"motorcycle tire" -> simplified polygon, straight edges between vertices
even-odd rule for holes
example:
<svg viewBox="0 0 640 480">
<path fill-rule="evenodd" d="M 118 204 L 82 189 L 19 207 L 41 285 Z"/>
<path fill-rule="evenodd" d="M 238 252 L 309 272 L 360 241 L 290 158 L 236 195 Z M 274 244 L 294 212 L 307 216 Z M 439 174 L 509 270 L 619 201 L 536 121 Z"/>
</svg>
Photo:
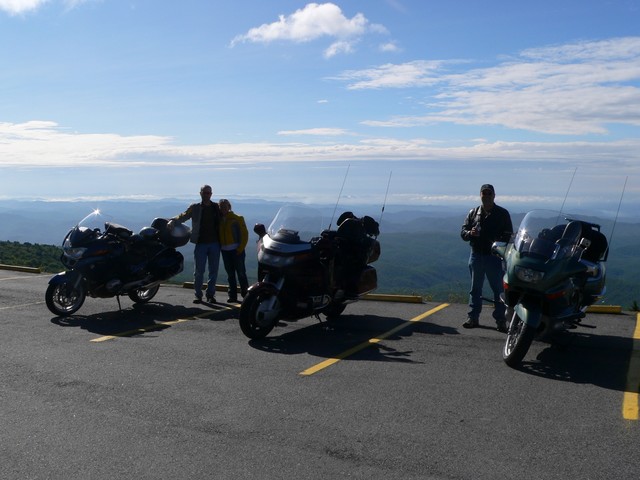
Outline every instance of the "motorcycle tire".
<svg viewBox="0 0 640 480">
<path fill-rule="evenodd" d="M 77 311 L 84 303 L 86 296 L 85 286 L 81 283 L 78 287 L 74 288 L 70 283 L 61 283 L 59 284 L 50 284 L 47 289 L 45 295 L 46 304 L 49 310 L 56 315 L 63 317 L 71 315 Z"/>
<path fill-rule="evenodd" d="M 250 291 L 244 298 L 241 305 L 239 316 L 239 323 L 242 331 L 246 337 L 256 340 L 265 338 L 273 329 L 277 323 L 277 318 L 269 321 L 259 318 L 259 308 L 261 304 L 271 298 L 271 295 L 267 295 L 263 292 L 257 291 Z"/>
<path fill-rule="evenodd" d="M 515 312 L 510 323 L 503 351 L 503 359 L 506 364 L 513 368 L 518 367 L 529 349 L 535 336 L 536 331 L 534 327 L 527 325 Z"/>
<path fill-rule="evenodd" d="M 150 301 L 157 293 L 159 289 L 160 285 L 156 285 L 149 288 L 143 288 L 137 289 L 128 293 L 129 298 L 136 303 L 146 303 Z"/>
</svg>

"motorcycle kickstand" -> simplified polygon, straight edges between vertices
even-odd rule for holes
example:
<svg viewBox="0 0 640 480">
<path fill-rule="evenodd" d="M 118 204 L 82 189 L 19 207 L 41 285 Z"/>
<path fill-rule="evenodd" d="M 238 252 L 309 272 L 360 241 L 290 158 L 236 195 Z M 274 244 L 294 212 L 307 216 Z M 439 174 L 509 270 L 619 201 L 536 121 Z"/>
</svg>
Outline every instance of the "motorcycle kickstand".
<svg viewBox="0 0 640 480">
<path fill-rule="evenodd" d="M 121 304 L 120 300 L 120 296 L 118 295 L 116 295 L 117 303 L 118 301 L 119 311 L 122 312 Z"/>
<path fill-rule="evenodd" d="M 313 315 L 318 321 L 320 323 L 321 327 L 324 331 L 328 331 L 331 330 L 331 326 L 328 321 L 322 319 L 319 313 L 317 313 Z"/>
</svg>

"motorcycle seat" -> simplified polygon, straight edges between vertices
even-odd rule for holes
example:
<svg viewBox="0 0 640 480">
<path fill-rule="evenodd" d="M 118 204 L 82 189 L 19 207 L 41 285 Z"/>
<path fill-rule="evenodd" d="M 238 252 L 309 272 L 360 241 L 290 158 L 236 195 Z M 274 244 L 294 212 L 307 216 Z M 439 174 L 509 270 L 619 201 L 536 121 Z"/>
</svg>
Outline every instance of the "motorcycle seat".
<svg viewBox="0 0 640 480">
<path fill-rule="evenodd" d="M 122 239 L 128 239 L 132 236 L 133 232 L 127 228 L 121 225 L 114 223 L 107 222 L 105 225 L 105 233 L 110 234 Z"/>
</svg>

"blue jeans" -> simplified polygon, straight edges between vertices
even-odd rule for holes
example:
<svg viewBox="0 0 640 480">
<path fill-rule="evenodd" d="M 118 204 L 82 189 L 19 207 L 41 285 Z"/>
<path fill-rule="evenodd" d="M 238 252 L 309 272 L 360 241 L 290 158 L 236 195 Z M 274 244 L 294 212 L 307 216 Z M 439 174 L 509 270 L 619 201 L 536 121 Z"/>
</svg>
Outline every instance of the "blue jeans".
<svg viewBox="0 0 640 480">
<path fill-rule="evenodd" d="M 504 273 L 501 259 L 497 255 L 475 253 L 472 251 L 469 258 L 469 269 L 471 276 L 471 288 L 469 300 L 469 308 L 468 317 L 473 319 L 478 320 L 482 309 L 482 298 L 484 279 L 486 277 L 493 292 L 494 305 L 493 316 L 496 321 L 505 320 L 506 307 L 501 298 L 503 291 L 503 277 Z"/>
<path fill-rule="evenodd" d="M 237 284 L 239 281 L 242 296 L 244 297 L 248 289 L 248 280 L 245 265 L 245 260 L 246 254 L 244 251 L 239 255 L 235 249 L 233 250 L 222 250 L 222 256 L 224 264 L 224 267 L 228 277 L 228 294 L 230 299 L 237 299 Z M 237 278 L 238 282 L 236 282 L 236 274 Z"/>
<path fill-rule="evenodd" d="M 208 275 L 207 290 L 206 294 L 210 296 L 214 296 L 218 272 L 220 255 L 220 244 L 217 242 L 213 243 L 196 243 L 194 251 L 194 284 L 195 296 L 202 299 L 202 288 L 205 269 L 208 262 Z"/>
</svg>

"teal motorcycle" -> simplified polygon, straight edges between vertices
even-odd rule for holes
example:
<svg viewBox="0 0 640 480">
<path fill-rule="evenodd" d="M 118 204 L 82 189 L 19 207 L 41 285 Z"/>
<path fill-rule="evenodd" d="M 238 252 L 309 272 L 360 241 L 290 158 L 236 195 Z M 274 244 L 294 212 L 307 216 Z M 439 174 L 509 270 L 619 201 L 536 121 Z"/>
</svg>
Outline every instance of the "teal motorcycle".
<svg viewBox="0 0 640 480">
<path fill-rule="evenodd" d="M 491 251 L 503 259 L 505 268 L 504 282 L 505 292 L 504 300 L 507 307 L 508 332 L 503 351 L 503 359 L 508 366 L 517 367 L 522 361 L 535 338 L 543 339 L 560 330 L 575 328 L 585 316 L 587 307 L 599 301 L 605 293 L 605 263 L 608 253 L 608 242 L 599 225 L 582 220 L 566 217 L 559 212 L 540 210 L 534 210 L 525 215 L 511 242 L 495 242 Z"/>
</svg>

